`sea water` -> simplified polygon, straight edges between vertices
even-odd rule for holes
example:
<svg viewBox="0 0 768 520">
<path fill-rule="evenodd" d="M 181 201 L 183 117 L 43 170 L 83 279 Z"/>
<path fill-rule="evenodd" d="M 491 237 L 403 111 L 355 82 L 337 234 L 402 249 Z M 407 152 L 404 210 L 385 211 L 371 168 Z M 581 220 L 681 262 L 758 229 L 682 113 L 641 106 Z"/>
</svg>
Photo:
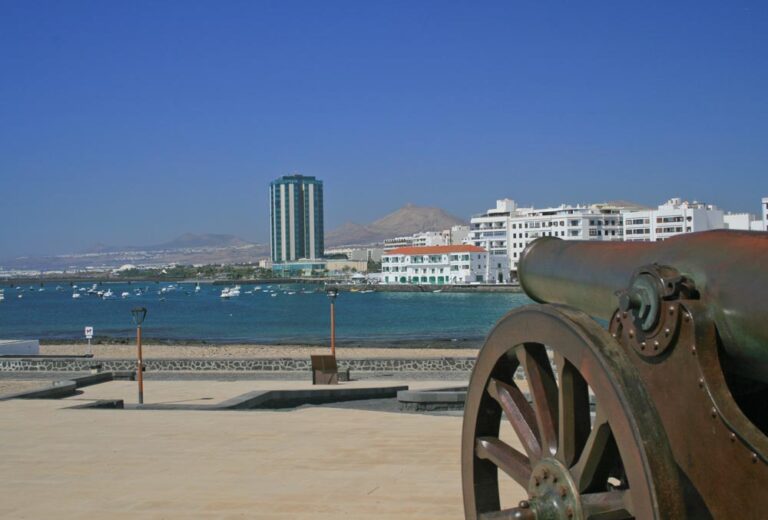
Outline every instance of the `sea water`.
<svg viewBox="0 0 768 520">
<path fill-rule="evenodd" d="M 0 338 L 83 339 L 85 326 L 92 326 L 96 336 L 129 337 L 136 331 L 131 318 L 131 308 L 145 306 L 148 312 L 143 328 L 144 337 L 149 339 L 188 340 L 227 343 L 322 343 L 328 340 L 331 303 L 320 285 L 277 284 L 243 285 L 239 296 L 228 299 L 219 297 L 224 286 L 203 284 L 196 293 L 194 284 L 176 284 L 145 282 L 100 284 L 99 290 L 111 290 L 116 297 L 106 299 L 80 291 L 80 298 L 72 299 L 73 288 L 68 284 L 61 284 L 61 291 L 46 283 L 44 291 L 25 285 L 22 290 L 4 285 L 5 301 L 0 302 Z M 482 339 L 503 315 L 514 308 L 531 302 L 524 294 L 479 292 L 465 293 L 435 292 L 353 292 L 341 291 L 336 301 L 336 333 L 339 341 L 379 342 L 438 339 L 443 340 Z M 122 299 L 122 292 L 130 295 Z"/>
</svg>

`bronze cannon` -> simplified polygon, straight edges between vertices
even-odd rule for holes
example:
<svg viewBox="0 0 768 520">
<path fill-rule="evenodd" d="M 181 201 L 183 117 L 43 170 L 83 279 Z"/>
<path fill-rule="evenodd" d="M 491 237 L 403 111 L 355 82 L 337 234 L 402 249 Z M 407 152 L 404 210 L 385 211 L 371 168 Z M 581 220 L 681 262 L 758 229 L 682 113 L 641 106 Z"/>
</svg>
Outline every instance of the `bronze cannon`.
<svg viewBox="0 0 768 520">
<path fill-rule="evenodd" d="M 722 230 L 676 236 L 662 242 L 589 242 L 542 238 L 529 244 L 518 267 L 521 284 L 528 296 L 539 303 L 513 310 L 498 322 L 481 349 L 468 388 L 462 435 L 462 482 L 466 517 L 493 519 L 768 519 L 768 233 Z M 525 500 L 508 503 L 508 487 L 523 487 Z"/>
</svg>

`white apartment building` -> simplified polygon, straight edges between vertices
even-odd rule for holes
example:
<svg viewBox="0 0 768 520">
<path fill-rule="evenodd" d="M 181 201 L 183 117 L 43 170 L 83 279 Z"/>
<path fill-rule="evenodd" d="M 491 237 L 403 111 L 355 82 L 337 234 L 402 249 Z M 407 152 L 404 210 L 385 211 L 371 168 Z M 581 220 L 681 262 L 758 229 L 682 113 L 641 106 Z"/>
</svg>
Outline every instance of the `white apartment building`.
<svg viewBox="0 0 768 520">
<path fill-rule="evenodd" d="M 763 231 L 768 231 L 768 197 L 763 197 L 761 203 L 760 214 L 756 216 L 750 213 L 729 213 L 724 215 L 724 221 L 726 228 L 738 230 Z"/>
<path fill-rule="evenodd" d="M 660 241 L 678 234 L 725 228 L 724 212 L 713 205 L 696 202 L 689 203 L 678 198 L 673 198 L 654 209 L 624 212 L 624 236 L 626 241 Z"/>
<path fill-rule="evenodd" d="M 486 249 L 497 255 L 507 255 L 512 277 L 516 277 L 517 265 L 521 254 L 527 245 L 536 238 L 544 236 L 552 236 L 568 240 L 615 240 L 620 242 L 623 238 L 622 207 L 605 204 L 597 204 L 589 206 L 577 206 L 563 205 L 556 207 L 539 209 L 531 208 L 518 208 L 513 200 L 507 199 L 497 200 L 496 208 L 471 218 L 469 243 Z"/>
<path fill-rule="evenodd" d="M 483 248 L 493 255 L 505 255 L 511 259 L 510 251 L 508 247 L 508 230 L 510 217 L 518 211 L 515 201 L 510 199 L 501 199 L 496 201 L 496 207 L 489 209 L 485 213 L 473 216 L 470 221 L 470 228 L 467 243 Z"/>
<path fill-rule="evenodd" d="M 763 197 L 761 203 L 762 201 L 761 208 L 761 213 L 763 225 L 763 231 L 768 231 L 768 197 Z"/>
<path fill-rule="evenodd" d="M 385 253 L 382 258 L 381 282 L 391 284 L 409 284 L 432 285 L 483 283 L 509 283 L 509 269 L 508 260 L 505 255 L 489 255 L 487 251 L 480 247 L 469 245 L 442 245 L 438 246 L 397 248 Z"/>
<path fill-rule="evenodd" d="M 358 261 L 366 261 L 371 260 L 379 262 L 383 253 L 383 249 L 379 247 L 351 247 L 339 247 L 326 249 L 324 253 L 326 257 L 331 257 L 339 255 L 345 255 L 349 260 Z"/>
<path fill-rule="evenodd" d="M 384 251 L 390 251 L 397 248 L 406 247 L 423 247 L 462 244 L 467 238 L 469 231 L 469 226 L 464 226 L 458 225 L 442 231 L 431 231 L 416 233 L 409 236 L 402 236 L 384 240 Z"/>
<path fill-rule="evenodd" d="M 728 213 L 724 215 L 724 224 L 727 229 L 738 230 L 763 231 L 765 230 L 763 220 L 750 213 Z"/>
</svg>

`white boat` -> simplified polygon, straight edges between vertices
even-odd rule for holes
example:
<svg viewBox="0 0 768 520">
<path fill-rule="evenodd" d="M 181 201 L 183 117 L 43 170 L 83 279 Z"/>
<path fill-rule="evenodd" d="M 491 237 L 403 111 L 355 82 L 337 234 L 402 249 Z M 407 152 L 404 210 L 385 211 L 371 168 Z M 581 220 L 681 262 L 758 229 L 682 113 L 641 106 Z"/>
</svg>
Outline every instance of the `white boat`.
<svg viewBox="0 0 768 520">
<path fill-rule="evenodd" d="M 23 296 L 22 294 L 18 294 L 17 297 L 18 298 L 20 299 L 24 297 Z"/>
<path fill-rule="evenodd" d="M 233 297 L 237 297 L 240 296 L 240 292 L 241 286 L 237 285 L 231 288 L 225 287 L 221 292 L 220 297 L 225 299 Z"/>
<path fill-rule="evenodd" d="M 77 299 L 81 296 L 79 292 L 75 292 L 72 294 L 72 298 L 74 299 Z"/>
<path fill-rule="evenodd" d="M 272 297 L 277 297 L 277 293 L 273 292 L 269 295 Z"/>
<path fill-rule="evenodd" d="M 201 288 L 199 284 L 197 286 L 196 284 L 195 291 L 196 293 L 201 291 Z"/>
<path fill-rule="evenodd" d="M 130 293 L 128 292 L 122 292 L 121 295 L 122 298 L 124 299 L 129 297 L 130 295 Z"/>
<path fill-rule="evenodd" d="M 114 297 L 114 294 L 111 289 L 108 289 L 100 296 L 104 299 L 109 299 Z"/>
<path fill-rule="evenodd" d="M 38 292 L 44 292 L 45 290 L 46 289 L 42 287 L 38 289 Z"/>
</svg>

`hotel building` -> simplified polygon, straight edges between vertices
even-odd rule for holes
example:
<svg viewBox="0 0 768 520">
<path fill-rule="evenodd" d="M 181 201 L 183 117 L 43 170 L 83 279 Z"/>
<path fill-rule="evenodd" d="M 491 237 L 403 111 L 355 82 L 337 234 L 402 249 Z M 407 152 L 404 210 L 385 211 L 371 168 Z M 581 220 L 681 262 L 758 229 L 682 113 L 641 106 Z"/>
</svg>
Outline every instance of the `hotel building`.
<svg viewBox="0 0 768 520">
<path fill-rule="evenodd" d="M 323 182 L 311 176 L 291 175 L 282 177 L 270 183 L 270 238 L 271 256 L 273 263 L 277 264 L 305 259 L 313 260 L 322 258 L 324 250 L 323 203 Z"/>
<path fill-rule="evenodd" d="M 509 283 L 509 267 L 506 255 L 489 255 L 485 248 L 469 245 L 445 245 L 443 246 L 411 247 L 397 248 L 385 253 L 382 258 L 382 266 L 381 281 L 386 284 L 408 284 L 433 285 L 483 283 Z"/>
<path fill-rule="evenodd" d="M 761 213 L 763 225 L 763 231 L 768 231 L 768 197 L 763 197 L 761 203 L 762 201 L 761 208 Z"/>
<path fill-rule="evenodd" d="M 517 267 L 521 253 L 532 240 L 544 236 L 552 236 L 568 240 L 622 241 L 623 237 L 622 214 L 623 207 L 609 204 L 596 204 L 588 206 L 577 206 L 563 205 L 556 207 L 539 209 L 533 208 L 519 208 L 512 199 L 497 200 L 496 207 L 471 218 L 468 243 L 487 249 L 494 255 L 507 255 L 512 277 L 516 277 Z"/>
<path fill-rule="evenodd" d="M 696 202 L 689 203 L 678 198 L 673 198 L 657 208 L 639 211 L 629 211 L 624 213 L 624 235 L 626 241 L 648 241 L 653 242 L 660 241 L 678 234 L 725 228 L 724 212 L 713 205 Z"/>
</svg>

